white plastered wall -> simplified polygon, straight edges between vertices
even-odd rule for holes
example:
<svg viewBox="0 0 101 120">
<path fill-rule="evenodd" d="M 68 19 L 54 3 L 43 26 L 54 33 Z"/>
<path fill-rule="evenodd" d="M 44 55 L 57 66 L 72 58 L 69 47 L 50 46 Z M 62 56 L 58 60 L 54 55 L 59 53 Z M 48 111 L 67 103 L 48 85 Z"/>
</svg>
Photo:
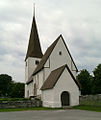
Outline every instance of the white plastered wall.
<svg viewBox="0 0 101 120">
<path fill-rule="evenodd" d="M 76 78 L 76 69 L 74 64 L 73 61 L 72 61 L 70 56 L 66 48 L 62 39 L 61 37 L 58 42 L 52 52 L 47 61 L 48 62 L 46 62 L 44 67 L 46 67 L 45 70 L 45 79 L 47 79 L 48 75 L 49 77 L 50 72 L 56 69 L 57 68 L 61 67 L 63 65 L 67 64 L 75 78 Z M 60 50 L 62 53 L 62 55 L 59 55 Z"/>
<path fill-rule="evenodd" d="M 40 61 L 42 59 L 38 58 L 28 57 L 28 58 L 25 63 L 25 83 L 28 81 L 33 72 L 37 66 L 35 63 L 36 60 Z M 26 83 L 25 86 L 25 96 L 26 98 L 30 96 L 33 96 L 34 92 L 34 84 L 32 81 L 31 83 L 27 85 Z M 28 94 L 29 91 L 29 96 Z"/>
<path fill-rule="evenodd" d="M 37 66 L 35 63 L 36 60 L 40 61 L 42 59 L 38 58 L 28 57 L 28 58 L 25 63 L 25 82 L 27 82 L 27 81 L 30 77 Z"/>
<path fill-rule="evenodd" d="M 47 89 L 49 90 L 42 91 L 42 96 L 41 94 L 42 102 L 43 107 L 53 107 L 54 101 L 54 100 L 53 96 L 54 98 L 53 93 L 54 92 L 53 89 Z"/>
<path fill-rule="evenodd" d="M 46 107 L 61 107 L 61 95 L 63 91 L 65 91 L 69 92 L 70 96 L 70 106 L 80 105 L 79 104 L 79 100 L 80 92 L 78 87 L 74 81 L 66 68 L 65 69 L 64 71 L 58 80 L 54 88 L 52 89 L 42 91 L 42 96 L 43 106 Z"/>
<path fill-rule="evenodd" d="M 33 82 L 31 82 L 31 83 L 27 85 L 26 83 L 25 86 L 25 98 L 30 98 L 28 97 L 33 96 L 34 91 L 33 86 Z"/>
<path fill-rule="evenodd" d="M 41 91 L 40 88 L 41 88 L 43 84 L 43 80 L 44 76 L 43 77 L 44 73 L 43 75 L 44 70 L 41 71 L 37 73 L 37 74 L 33 76 L 33 82 L 36 83 L 37 91 L 37 95 L 41 95 Z"/>
</svg>

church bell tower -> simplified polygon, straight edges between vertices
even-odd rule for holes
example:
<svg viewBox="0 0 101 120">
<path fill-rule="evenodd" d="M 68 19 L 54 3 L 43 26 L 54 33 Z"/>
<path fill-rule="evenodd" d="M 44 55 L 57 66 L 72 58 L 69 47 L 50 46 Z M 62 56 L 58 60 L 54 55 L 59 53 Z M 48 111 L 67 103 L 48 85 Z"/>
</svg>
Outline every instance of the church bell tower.
<svg viewBox="0 0 101 120">
<path fill-rule="evenodd" d="M 37 28 L 35 17 L 35 15 L 33 18 L 31 30 L 29 41 L 27 52 L 25 59 L 25 83 L 27 82 L 32 74 L 36 67 L 39 63 L 43 55 L 42 52 L 39 38 Z M 25 96 L 26 97 L 29 95 L 26 95 L 27 93 L 26 94 L 27 88 L 27 84 L 25 84 Z"/>
</svg>

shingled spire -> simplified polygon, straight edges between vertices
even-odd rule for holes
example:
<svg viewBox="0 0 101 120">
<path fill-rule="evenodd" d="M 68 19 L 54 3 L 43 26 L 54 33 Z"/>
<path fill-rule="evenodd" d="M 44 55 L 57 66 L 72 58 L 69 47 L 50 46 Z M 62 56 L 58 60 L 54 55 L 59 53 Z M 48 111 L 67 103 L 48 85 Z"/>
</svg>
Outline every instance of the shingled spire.
<svg viewBox="0 0 101 120">
<path fill-rule="evenodd" d="M 43 55 L 42 52 L 40 44 L 40 42 L 37 29 L 35 18 L 35 15 L 33 18 L 31 31 L 30 36 L 28 48 L 25 60 L 25 62 L 28 57 L 42 58 Z"/>
</svg>

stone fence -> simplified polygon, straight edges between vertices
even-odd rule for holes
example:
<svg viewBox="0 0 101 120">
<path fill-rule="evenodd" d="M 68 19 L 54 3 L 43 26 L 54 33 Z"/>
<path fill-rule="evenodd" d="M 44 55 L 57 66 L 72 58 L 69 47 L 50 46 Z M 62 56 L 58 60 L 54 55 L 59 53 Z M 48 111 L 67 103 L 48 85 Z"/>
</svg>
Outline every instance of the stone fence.
<svg viewBox="0 0 101 120">
<path fill-rule="evenodd" d="M 34 100 L 30 100 L 16 101 L 0 101 L 0 108 L 24 108 L 37 107 L 41 107 L 42 106 L 42 102 L 40 100 L 32 99 Z M 80 105 L 96 105 L 97 107 L 97 105 L 100 106 L 101 106 L 101 94 L 97 94 L 99 95 L 90 95 L 80 96 Z"/>
<path fill-rule="evenodd" d="M 99 106 L 100 105 L 101 107 L 101 94 L 96 94 L 98 95 L 90 95 L 80 96 L 80 105 L 98 105 Z"/>
<path fill-rule="evenodd" d="M 41 107 L 42 105 L 41 101 L 39 100 L 26 100 L 24 101 L 0 101 L 0 108 L 24 108 L 37 107 Z"/>
</svg>

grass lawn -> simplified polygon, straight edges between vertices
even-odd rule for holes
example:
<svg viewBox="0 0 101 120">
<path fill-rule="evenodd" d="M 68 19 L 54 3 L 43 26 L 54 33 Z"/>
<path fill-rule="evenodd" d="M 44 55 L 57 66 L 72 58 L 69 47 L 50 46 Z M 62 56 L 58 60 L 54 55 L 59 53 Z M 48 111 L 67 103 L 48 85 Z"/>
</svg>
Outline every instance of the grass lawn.
<svg viewBox="0 0 101 120">
<path fill-rule="evenodd" d="M 101 112 L 101 106 L 97 106 L 89 105 L 78 105 L 80 106 L 75 106 L 72 108 L 76 109 L 85 110 L 92 111 Z"/>
<path fill-rule="evenodd" d="M 34 110 L 61 110 L 63 108 L 52 108 L 40 107 L 36 107 L 34 108 L 16 108 L 4 109 L 0 109 L 0 112 L 8 112 L 17 111 L 21 111 Z"/>
<path fill-rule="evenodd" d="M 22 101 L 31 100 L 28 98 L 0 98 L 0 102 L 5 101 Z"/>
</svg>

